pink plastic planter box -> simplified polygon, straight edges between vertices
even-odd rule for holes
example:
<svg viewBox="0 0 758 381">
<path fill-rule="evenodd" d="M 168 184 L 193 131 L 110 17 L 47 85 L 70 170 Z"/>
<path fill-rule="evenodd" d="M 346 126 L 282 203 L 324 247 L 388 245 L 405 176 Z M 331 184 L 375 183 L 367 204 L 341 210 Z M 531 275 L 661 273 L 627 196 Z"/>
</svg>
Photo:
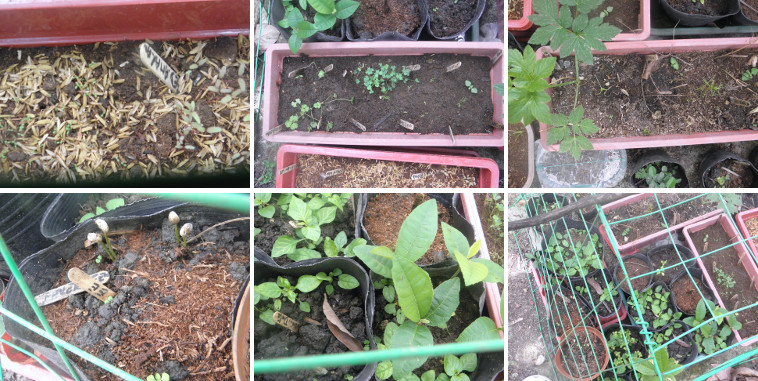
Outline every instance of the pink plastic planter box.
<svg viewBox="0 0 758 381">
<path fill-rule="evenodd" d="M 421 153 L 386 151 L 333 147 L 294 145 L 287 144 L 280 147 L 277 153 L 277 163 L 276 184 L 277 188 L 292 188 L 296 187 L 297 168 L 283 174 L 278 173 L 284 168 L 297 163 L 298 154 L 305 154 L 392 161 L 431 164 L 466 167 L 479 168 L 479 177 L 478 184 L 480 188 L 497 188 L 499 184 L 499 168 L 493 160 L 485 158 Z"/>
<path fill-rule="evenodd" d="M 250 34 L 250 2 L 246 0 L 58 0 L 5 0 L 0 7 L 0 46 L 23 47 L 27 46 L 84 44 L 96 42 L 151 39 L 160 40 L 193 38 L 198 39 L 227 35 Z"/>
<path fill-rule="evenodd" d="M 668 230 L 664 229 L 626 244 L 621 244 L 614 236 L 608 237 L 604 228 L 599 229 L 602 236 L 609 248 L 613 247 L 612 242 L 616 242 L 619 252 L 622 256 L 634 254 L 642 248 L 657 241 L 668 237 L 668 231 L 671 230 L 672 234 L 686 226 L 694 223 L 722 213 L 721 210 L 715 210 L 704 215 L 685 221 L 673 226 Z M 653 197 L 653 193 L 645 193 L 643 194 L 638 194 L 627 197 L 602 206 L 602 209 L 604 213 L 632 203 L 638 202 L 644 199 Z"/>
<path fill-rule="evenodd" d="M 626 137 L 604 138 L 594 138 L 590 140 L 595 150 L 602 150 L 644 148 L 721 143 L 758 140 L 758 131 L 745 129 L 743 130 L 700 133 Z M 597 54 L 626 55 L 633 54 L 659 54 L 739 48 L 750 46 L 758 47 L 758 40 L 746 38 L 724 38 L 640 41 L 606 42 L 607 51 L 594 53 Z M 548 145 L 546 141 L 548 126 L 540 122 L 541 143 L 548 151 L 555 151 L 559 150 L 559 145 Z M 546 52 L 550 52 L 549 48 L 544 47 L 537 51 L 538 58 L 542 57 Z"/>
<path fill-rule="evenodd" d="M 286 131 L 267 134 L 277 126 L 277 112 L 279 105 L 279 87 L 284 57 L 293 56 L 287 44 L 274 44 L 267 50 L 265 68 L 262 131 L 264 138 L 272 142 L 370 146 L 450 146 L 473 147 L 500 147 L 504 145 L 504 131 L 499 128 L 488 134 L 455 135 L 455 144 L 447 133 L 427 134 L 388 132 L 366 132 L 362 133 L 313 131 Z M 345 56 L 387 56 L 418 55 L 436 53 L 460 54 L 493 58 L 503 53 L 503 44 L 488 42 L 470 42 L 463 44 L 455 42 L 418 41 L 404 42 L 393 41 L 389 42 L 336 42 L 304 43 L 298 54 L 314 57 Z M 504 110 L 504 97 L 500 95 L 490 86 L 489 90 L 493 104 L 493 120 L 502 125 Z M 500 57 L 495 63 L 490 72 L 491 84 L 504 83 L 504 58 Z"/>
<path fill-rule="evenodd" d="M 747 239 L 747 244 L 750 249 L 752 253 L 758 256 L 758 250 L 755 245 L 752 239 L 748 239 L 754 234 L 751 234 L 746 225 L 746 221 L 754 218 L 758 218 L 758 208 L 749 210 L 738 213 L 735 217 L 736 222 L 739 229 L 743 236 L 743 237 Z"/>
<path fill-rule="evenodd" d="M 685 227 L 683 231 L 686 241 L 696 258 L 698 264 L 703 272 L 705 280 L 711 288 L 718 303 L 722 308 L 726 308 L 708 271 L 703 263 L 690 235 L 690 234 L 698 231 L 715 224 L 720 224 L 730 238 L 732 244 L 742 240 L 736 228 L 728 215 L 721 213 L 720 215 L 712 217 L 702 221 Z M 743 243 L 739 243 L 733 246 L 737 251 L 741 262 L 752 281 L 754 286 L 758 291 L 758 268 Z M 758 335 L 741 344 L 741 346 L 749 346 L 753 343 L 758 342 Z M 733 330 L 737 343 L 743 340 L 741 336 L 737 330 Z"/>
<path fill-rule="evenodd" d="M 488 248 L 484 232 L 473 193 L 461 193 L 460 198 L 465 218 L 471 223 L 474 229 L 474 234 L 475 240 L 481 240 L 480 253 L 482 258 L 486 259 L 490 259 Z M 502 328 L 502 317 L 500 311 L 501 296 L 496 283 L 485 283 L 487 303 L 489 315 L 494 321 L 497 328 Z M 501 338 L 504 338 L 503 331 L 499 331 Z"/>
</svg>

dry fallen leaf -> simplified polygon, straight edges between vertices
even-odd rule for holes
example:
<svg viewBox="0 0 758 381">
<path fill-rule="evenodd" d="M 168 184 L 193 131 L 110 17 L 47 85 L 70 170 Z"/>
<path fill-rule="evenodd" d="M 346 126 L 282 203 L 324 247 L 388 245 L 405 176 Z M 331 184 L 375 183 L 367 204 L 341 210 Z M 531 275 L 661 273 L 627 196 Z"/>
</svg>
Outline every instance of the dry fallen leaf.
<svg viewBox="0 0 758 381">
<path fill-rule="evenodd" d="M 344 344 L 352 351 L 362 351 L 363 348 L 358 340 L 354 338 L 341 322 L 328 302 L 326 293 L 324 294 L 323 311 L 327 319 L 327 324 L 330 330 L 337 339 Z"/>
</svg>

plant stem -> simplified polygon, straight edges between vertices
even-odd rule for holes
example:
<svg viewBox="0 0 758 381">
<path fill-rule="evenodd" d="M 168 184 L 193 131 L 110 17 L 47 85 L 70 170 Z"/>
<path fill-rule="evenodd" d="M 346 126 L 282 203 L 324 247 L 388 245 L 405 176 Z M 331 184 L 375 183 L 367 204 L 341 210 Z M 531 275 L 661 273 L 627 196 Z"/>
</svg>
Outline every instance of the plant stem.
<svg viewBox="0 0 758 381">
<path fill-rule="evenodd" d="M 577 107 L 578 101 L 579 92 L 580 88 L 579 65 L 577 57 L 575 55 L 574 59 L 575 65 L 575 72 L 576 76 L 575 83 L 576 83 L 575 94 L 574 107 L 573 105 L 574 110 Z"/>
<path fill-rule="evenodd" d="M 174 224 L 175 229 L 175 233 L 177 241 L 177 243 L 180 243 L 180 238 L 178 230 L 177 224 Z"/>
<path fill-rule="evenodd" d="M 112 261 L 116 260 L 116 256 L 110 244 L 110 242 L 107 236 L 107 234 L 103 234 L 104 239 L 106 244 L 104 248 L 106 252 L 111 260 Z"/>
</svg>

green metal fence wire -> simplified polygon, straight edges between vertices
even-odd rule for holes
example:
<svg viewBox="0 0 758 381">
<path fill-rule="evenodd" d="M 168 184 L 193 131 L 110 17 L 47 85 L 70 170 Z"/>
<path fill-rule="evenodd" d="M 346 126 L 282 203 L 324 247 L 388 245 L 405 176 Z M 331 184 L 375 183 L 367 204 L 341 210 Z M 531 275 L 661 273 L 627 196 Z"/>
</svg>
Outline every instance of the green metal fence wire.
<svg viewBox="0 0 758 381">
<path fill-rule="evenodd" d="M 260 44 L 261 34 L 257 33 L 258 43 L 256 44 L 255 55 L 253 58 L 254 63 L 253 72 L 253 89 L 255 89 L 256 84 L 264 78 L 265 70 L 265 65 L 260 65 L 260 75 L 258 75 L 259 68 L 258 67 L 258 59 Z M 271 25 L 271 16 L 270 12 L 271 8 L 272 0 L 256 0 L 252 2 L 258 6 L 258 19 L 261 24 L 263 24 L 263 6 L 265 2 L 267 5 L 267 18 L 266 23 Z M 254 110 L 256 120 L 257 120 L 259 112 L 260 101 L 259 100 Z M 260 100 L 262 96 L 263 86 L 261 85 L 258 89 L 258 99 Z M 263 62 L 265 62 L 267 52 L 264 52 L 263 58 Z M 255 28 L 254 24 L 253 28 Z"/>
<path fill-rule="evenodd" d="M 512 232 L 512 241 L 528 273 L 534 274 L 538 279 L 528 278 L 535 307 L 544 299 L 549 307 L 543 312 L 537 307 L 538 327 L 548 350 L 552 356 L 557 352 L 572 368 L 586 370 L 579 378 L 596 376 L 600 380 L 620 380 L 637 362 L 649 361 L 638 355 L 632 356 L 634 343 L 627 339 L 628 328 L 619 326 L 623 343 L 621 351 L 615 350 L 605 371 L 592 373 L 586 369 L 600 369 L 603 349 L 593 347 L 590 355 L 578 355 L 561 347 L 555 347 L 561 333 L 569 332 L 568 336 L 576 340 L 580 339 L 576 332 L 586 331 L 582 329 L 573 330 L 575 326 L 582 324 L 599 328 L 600 317 L 597 310 L 600 304 L 591 291 L 587 292 L 589 299 L 589 306 L 585 308 L 576 286 L 570 287 L 555 273 L 569 270 L 563 264 L 568 263 L 577 270 L 575 283 L 589 291 L 591 287 L 585 277 L 591 268 L 577 265 L 577 260 L 583 253 L 578 250 L 586 250 L 590 257 L 603 259 L 607 262 L 617 261 L 623 276 L 618 279 L 632 291 L 631 281 L 678 268 L 684 268 L 688 278 L 697 286 L 689 269 L 696 259 L 686 259 L 677 247 L 673 246 L 679 261 L 636 276 L 630 276 L 619 252 L 618 244 L 611 229 L 613 225 L 626 224 L 647 216 L 659 216 L 662 220 L 662 229 L 668 232 L 666 239 L 676 243 L 675 234 L 664 212 L 688 203 L 716 202 L 721 210 L 730 210 L 734 196 L 714 195 L 700 195 L 688 196 L 672 205 L 662 205 L 657 195 L 652 195 L 655 207 L 648 212 L 622 220 L 610 222 L 599 204 L 595 206 L 596 217 L 587 218 L 588 213 L 575 212 L 573 216 L 580 224 L 580 234 L 562 234 L 559 241 L 553 231 L 562 229 L 569 232 L 565 217 L 535 227 Z M 714 311 L 708 306 L 711 318 L 693 327 L 684 326 L 686 331 L 660 344 L 653 339 L 654 332 L 644 319 L 637 295 L 633 292 L 627 299 L 628 305 L 636 308 L 627 308 L 629 319 L 638 319 L 642 343 L 650 355 L 683 339 L 689 334 L 693 334 L 715 319 Z M 758 348 L 741 354 L 738 347 L 752 338 L 747 337 L 709 355 L 701 355 L 681 368 L 685 370 L 697 364 L 712 363 L 714 359 L 729 356 L 720 366 L 685 378 L 689 379 L 704 380 L 721 370 L 750 361 L 758 355 Z M 563 205 L 548 208 L 552 197 L 547 200 L 544 194 L 522 194 L 509 206 L 513 208 L 527 207 L 530 217 L 534 214 L 544 214 Z M 595 226 L 603 230 L 611 242 L 605 253 L 593 245 L 591 250 L 584 249 L 591 241 Z M 701 259 L 758 237 L 744 237 L 740 231 L 738 240 L 727 246 L 700 254 Z M 552 239 L 552 244 L 563 244 L 570 249 L 565 254 L 549 255 L 546 250 Z M 755 303 L 729 311 L 723 318 L 743 312 L 743 316 L 758 305 Z M 660 381 L 672 375 L 677 369 L 662 372 L 654 356 L 653 361 Z M 623 291 L 601 270 L 602 281 L 611 286 L 621 295 Z M 615 318 L 621 318 L 616 300 L 610 297 L 610 308 L 616 311 Z M 557 318 L 553 315 L 560 313 L 570 316 L 573 310 L 575 318 Z M 756 254 L 745 244 L 746 249 L 755 262 Z M 576 202 L 576 196 L 569 194 L 566 199 Z M 705 293 L 695 286 L 701 298 L 705 298 Z M 559 379 L 556 368 L 552 367 L 554 377 Z M 631 378 L 636 379 L 637 374 L 631 370 Z"/>
<path fill-rule="evenodd" d="M 0 314 L 8 317 L 33 332 L 50 341 L 56 349 L 66 366 L 70 376 L 75 380 L 79 381 L 79 377 L 74 370 L 64 349 L 99 367 L 104 370 L 127 381 L 142 381 L 142 379 L 108 363 L 57 337 L 53 332 L 27 284 L 21 274 L 16 263 L 3 239 L 0 234 L 0 252 L 26 298 L 44 329 L 40 328 L 8 310 L 0 305 Z M 249 194 L 224 194 L 188 193 L 184 194 L 173 193 L 169 194 L 162 194 L 158 196 L 188 201 L 209 206 L 226 209 L 248 214 L 251 206 Z M 59 379 L 64 380 L 61 376 L 37 356 L 1 338 L 0 342 L 8 345 L 33 359 Z M 2 381 L 2 369 L 0 369 L 0 381 Z"/>
</svg>

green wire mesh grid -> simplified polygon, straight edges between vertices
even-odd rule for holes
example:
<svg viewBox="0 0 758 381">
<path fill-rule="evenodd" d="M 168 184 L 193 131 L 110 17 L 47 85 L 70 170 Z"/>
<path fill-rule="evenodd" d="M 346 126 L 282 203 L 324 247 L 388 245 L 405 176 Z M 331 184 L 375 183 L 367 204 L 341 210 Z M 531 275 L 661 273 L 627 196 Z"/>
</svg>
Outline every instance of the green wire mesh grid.
<svg viewBox="0 0 758 381">
<path fill-rule="evenodd" d="M 128 373 L 113 365 L 108 363 L 57 337 L 53 332 L 27 284 L 20 272 L 18 267 L 1 235 L 0 238 L 0 253 L 7 264 L 13 276 L 17 281 L 28 302 L 32 307 L 39 321 L 43 328 L 37 327 L 34 323 L 27 321 L 3 307 L 0 307 L 1 314 L 15 321 L 31 331 L 50 341 L 61 357 L 69 373 L 66 377 L 70 376 L 74 380 L 79 381 L 80 379 L 70 363 L 66 350 L 112 374 L 127 381 L 142 381 L 142 379 Z M 158 194 L 158 196 L 192 202 L 218 208 L 236 211 L 240 213 L 249 214 L 251 205 L 249 194 L 221 194 L 187 193 L 181 194 L 173 193 L 171 194 Z M 63 380 L 64 378 L 38 357 L 18 346 L 3 339 L 0 339 L 2 343 L 30 357 L 58 379 Z M 2 368 L 0 365 L 0 381 L 3 380 Z"/>
<path fill-rule="evenodd" d="M 740 195 L 730 194 L 647 194 L 635 198 L 646 202 L 647 208 L 627 217 L 597 205 L 572 211 L 568 215 L 536 223 L 531 227 L 511 231 L 509 251 L 517 253 L 527 272 L 539 329 L 550 359 L 554 378 L 561 379 L 560 374 L 567 378 L 609 380 L 665 379 L 676 376 L 687 380 L 704 380 L 720 371 L 758 358 L 758 346 L 749 343 L 758 332 L 743 336 L 741 341 L 736 340 L 729 324 L 734 321 L 755 322 L 758 318 L 758 301 L 728 310 L 704 302 L 698 314 L 706 317 L 666 326 L 675 311 L 668 289 L 655 283 L 648 295 L 633 292 L 627 296 L 622 287 L 630 291 L 633 282 L 665 275 L 666 271 L 679 273 L 693 284 L 698 298 L 715 299 L 708 289 L 699 286 L 697 259 L 686 254 L 686 243 L 680 238 L 682 224 L 693 219 L 679 213 L 688 210 L 709 210 L 714 217 L 728 210 L 720 219 L 734 225 L 734 213 L 741 203 Z M 640 273 L 631 275 L 620 254 L 646 253 L 653 249 L 654 244 L 639 248 L 631 244 L 630 230 L 644 220 L 657 220 L 658 241 L 673 243 L 674 258 Z M 548 213 L 561 214 L 558 210 L 589 194 L 520 194 L 511 199 L 509 208 L 516 208 L 527 217 L 542 216 Z M 708 236 L 700 260 L 740 246 L 754 263 L 757 257 L 746 242 L 758 236 L 746 237 L 736 228 L 737 235 L 723 247 L 707 246 Z M 667 364 L 665 359 L 653 357 L 653 353 L 686 351 L 688 344 L 701 352 L 684 365 Z M 723 344 L 708 341 L 711 332 L 729 335 L 730 340 Z M 727 277 L 720 278 L 712 273 L 713 280 L 729 284 Z M 668 301 L 667 308 L 655 301 L 658 297 Z M 688 356 L 680 356 L 680 362 L 686 362 Z M 758 280 L 750 278 L 754 289 Z M 711 368 L 711 364 L 720 363 L 719 367 Z M 578 351 L 581 346 L 590 351 Z M 697 343 L 693 338 L 702 335 Z"/>
</svg>

